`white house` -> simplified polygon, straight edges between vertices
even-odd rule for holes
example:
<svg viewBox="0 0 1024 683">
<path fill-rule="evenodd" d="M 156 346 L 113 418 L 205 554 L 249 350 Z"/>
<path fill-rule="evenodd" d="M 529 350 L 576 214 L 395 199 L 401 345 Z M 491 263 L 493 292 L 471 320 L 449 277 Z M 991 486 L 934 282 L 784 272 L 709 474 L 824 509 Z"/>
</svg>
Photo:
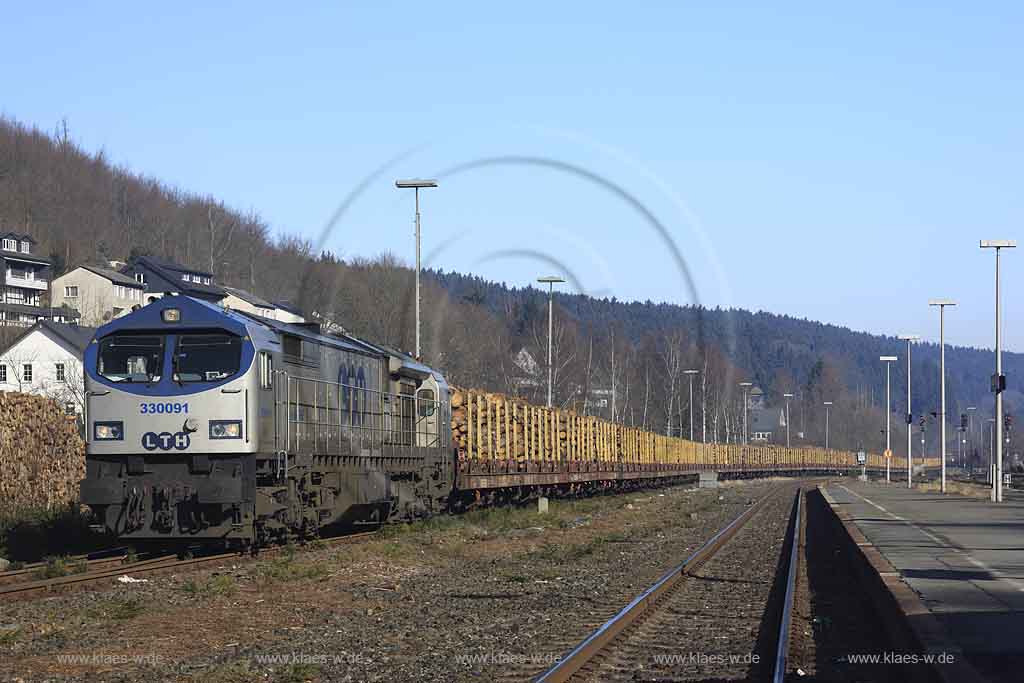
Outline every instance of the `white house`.
<svg viewBox="0 0 1024 683">
<path fill-rule="evenodd" d="M 227 294 L 219 303 L 226 308 L 249 313 L 271 319 L 276 319 L 275 313 L 276 309 L 274 304 L 248 291 L 233 287 L 221 286 Z"/>
<path fill-rule="evenodd" d="M 0 391 L 14 391 L 42 395 L 56 400 L 68 409 L 80 414 L 84 409 L 84 378 L 82 361 L 84 352 L 95 333 L 95 328 L 83 327 L 45 320 L 41 320 L 17 337 L 10 345 L 0 350 Z"/>
<path fill-rule="evenodd" d="M 89 265 L 82 265 L 68 272 L 52 281 L 52 296 L 55 306 L 59 307 L 65 305 L 80 312 L 82 325 L 91 326 L 98 326 L 122 316 L 147 303 L 145 285 L 133 278 L 111 269 Z"/>
</svg>

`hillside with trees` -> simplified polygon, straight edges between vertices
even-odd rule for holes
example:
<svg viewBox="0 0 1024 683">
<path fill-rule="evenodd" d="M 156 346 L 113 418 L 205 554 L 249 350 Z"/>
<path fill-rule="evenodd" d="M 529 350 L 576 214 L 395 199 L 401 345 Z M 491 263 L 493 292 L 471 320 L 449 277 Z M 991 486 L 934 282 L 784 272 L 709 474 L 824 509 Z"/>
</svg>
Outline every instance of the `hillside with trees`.
<svg viewBox="0 0 1024 683">
<path fill-rule="evenodd" d="M 742 431 L 741 381 L 751 381 L 764 390 L 769 406 L 781 407 L 783 393 L 794 393 L 791 414 L 794 442 L 824 443 L 823 401 L 832 400 L 830 442 L 837 447 L 880 450 L 885 417 L 884 368 L 877 356 L 893 353 L 902 361 L 893 365 L 894 451 L 905 452 L 905 345 L 895 339 L 771 313 L 604 299 L 560 292 L 556 297 L 553 371 L 556 403 L 664 433 L 690 434 L 689 378 L 683 370 L 699 369 L 694 382 L 694 434 L 709 441 L 737 441 Z M 33 234 L 58 274 L 83 263 L 101 264 L 150 254 L 214 273 L 217 282 L 293 304 L 356 335 L 404 349 L 413 348 L 413 273 L 394 254 L 343 260 L 330 253 L 316 253 L 309 240 L 272 228 L 255 212 L 239 212 L 213 197 L 191 194 L 111 164 L 102 151 L 90 152 L 75 143 L 64 123 L 51 133 L 0 118 L 0 229 Z M 423 290 L 425 360 L 443 370 L 452 383 L 523 395 L 542 403 L 546 388 L 547 294 L 533 288 L 514 288 L 460 273 L 428 272 Z M 955 429 L 966 406 L 977 406 L 976 430 L 992 412 L 988 383 L 994 362 L 991 351 L 947 347 L 950 450 L 956 454 Z M 926 344 L 914 347 L 914 415 L 938 410 L 938 346 Z M 1024 363 L 1024 355 L 1011 353 L 1003 355 L 1012 388 Z M 936 422 L 930 418 L 927 428 L 928 452 L 936 452 Z M 1006 395 L 1010 411 L 1021 405 L 1022 394 L 1015 389 Z"/>
</svg>

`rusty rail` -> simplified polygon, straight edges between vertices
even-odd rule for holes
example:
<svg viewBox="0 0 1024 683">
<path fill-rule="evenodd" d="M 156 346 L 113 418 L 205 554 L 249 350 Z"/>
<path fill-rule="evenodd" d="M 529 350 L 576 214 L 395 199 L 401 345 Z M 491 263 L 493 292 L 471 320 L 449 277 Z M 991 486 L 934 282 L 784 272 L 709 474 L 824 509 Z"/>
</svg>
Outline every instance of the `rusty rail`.
<svg viewBox="0 0 1024 683">
<path fill-rule="evenodd" d="M 166 556 L 145 560 L 111 569 L 105 569 L 33 581 L 25 581 L 6 586 L 0 586 L 0 602 L 19 599 L 39 594 L 50 594 L 67 589 L 73 589 L 115 578 L 126 573 L 134 575 L 151 574 L 170 570 L 195 569 L 229 560 L 238 562 L 246 559 L 244 555 L 234 552 L 184 559 Z M 376 535 L 376 531 L 368 531 L 320 540 L 330 545 L 353 543 Z M 283 551 L 282 545 L 261 550 L 261 555 L 273 554 Z"/>
<path fill-rule="evenodd" d="M 788 667 L 789 643 L 792 620 L 792 612 L 796 594 L 800 549 L 800 540 L 802 536 L 802 525 L 801 520 L 802 510 L 803 491 L 801 487 L 797 492 L 792 517 L 793 522 L 786 588 L 779 627 L 773 677 L 773 683 L 784 683 Z"/>
<path fill-rule="evenodd" d="M 536 683 L 558 683 L 569 680 L 636 620 L 655 606 L 680 580 L 706 563 L 719 550 L 785 486 L 781 486 L 774 489 L 718 532 L 700 548 L 682 563 L 671 569 L 654 584 L 591 634 L 553 666 L 536 678 Z"/>
</svg>

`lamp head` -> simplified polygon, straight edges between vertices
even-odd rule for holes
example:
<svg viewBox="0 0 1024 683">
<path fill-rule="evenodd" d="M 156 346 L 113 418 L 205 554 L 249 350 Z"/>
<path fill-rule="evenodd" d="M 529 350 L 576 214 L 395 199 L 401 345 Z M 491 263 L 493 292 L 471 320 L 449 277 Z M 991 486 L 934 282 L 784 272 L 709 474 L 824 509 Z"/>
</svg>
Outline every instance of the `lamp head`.
<svg viewBox="0 0 1024 683">
<path fill-rule="evenodd" d="M 438 185 L 437 181 L 432 179 L 406 179 L 404 180 L 396 180 L 395 183 L 396 187 L 401 189 L 412 188 L 430 188 L 437 187 Z"/>
</svg>

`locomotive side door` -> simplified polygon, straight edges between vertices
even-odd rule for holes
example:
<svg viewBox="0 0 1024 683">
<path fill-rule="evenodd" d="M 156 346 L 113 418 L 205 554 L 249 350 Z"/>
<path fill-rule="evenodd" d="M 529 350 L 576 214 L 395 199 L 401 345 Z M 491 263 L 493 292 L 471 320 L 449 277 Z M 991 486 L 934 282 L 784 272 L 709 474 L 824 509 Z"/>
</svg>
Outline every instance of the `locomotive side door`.
<svg viewBox="0 0 1024 683">
<path fill-rule="evenodd" d="M 437 386 L 433 378 L 428 378 L 416 392 L 416 400 L 415 445 L 425 447 L 436 447 L 440 445 L 438 437 L 438 424 L 440 415 Z"/>
</svg>

